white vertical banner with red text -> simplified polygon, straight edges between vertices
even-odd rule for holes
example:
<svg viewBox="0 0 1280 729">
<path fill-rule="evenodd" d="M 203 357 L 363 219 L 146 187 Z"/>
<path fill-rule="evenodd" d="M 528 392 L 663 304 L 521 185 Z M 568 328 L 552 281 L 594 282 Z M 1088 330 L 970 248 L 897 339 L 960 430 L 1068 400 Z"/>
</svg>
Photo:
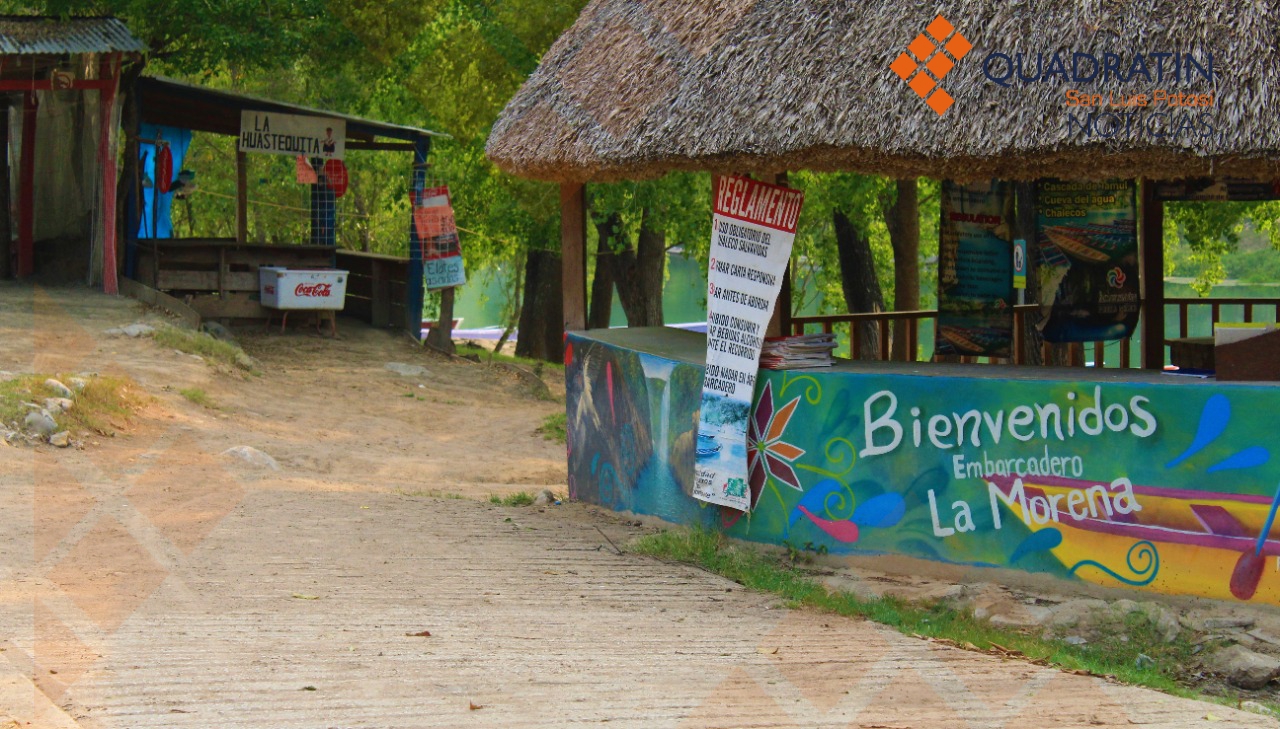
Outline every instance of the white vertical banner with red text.
<svg viewBox="0 0 1280 729">
<path fill-rule="evenodd" d="M 692 493 L 696 499 L 744 511 L 750 510 L 754 497 L 748 482 L 747 434 L 761 350 L 790 257 L 803 198 L 801 191 L 734 176 L 715 179 L 713 228 L 709 262 L 707 354 L 697 437 L 695 478 Z"/>
<path fill-rule="evenodd" d="M 466 279 L 458 234 L 448 186 L 426 188 L 416 198 L 413 212 L 415 225 L 424 253 L 424 273 L 425 287 L 429 290 L 461 286 L 465 284 Z"/>
</svg>

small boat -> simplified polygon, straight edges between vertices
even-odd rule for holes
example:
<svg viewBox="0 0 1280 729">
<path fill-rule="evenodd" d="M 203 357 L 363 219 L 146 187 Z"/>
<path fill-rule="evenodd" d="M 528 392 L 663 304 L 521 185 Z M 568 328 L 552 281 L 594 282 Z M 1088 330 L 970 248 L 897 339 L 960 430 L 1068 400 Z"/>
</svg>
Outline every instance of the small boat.
<svg viewBox="0 0 1280 729">
<path fill-rule="evenodd" d="M 715 435 L 701 432 L 697 433 L 697 443 L 695 449 L 695 455 L 698 457 L 710 456 L 719 452 L 722 447 L 718 442 Z"/>
<path fill-rule="evenodd" d="M 1026 524 L 1034 532 L 1053 527 L 1062 533 L 1061 543 L 1051 549 L 1055 558 L 1082 579 L 1109 586 L 1148 585 L 1159 592 L 1192 594 L 1218 599 L 1235 599 L 1230 582 L 1241 556 L 1256 553 L 1268 561 L 1280 555 L 1280 539 L 1258 540 L 1267 522 L 1273 499 L 1264 495 L 1232 494 L 1149 486 L 1131 486 L 1134 499 L 1141 509 L 1121 514 L 1112 500 L 1119 494 L 1106 483 L 1057 477 L 1026 475 L 1021 477 L 1028 514 L 1024 514 L 1021 498 L 999 507 Z M 1280 575 L 1274 565 L 1263 571 L 1251 601 L 1280 605 Z M 1134 557 L 1133 549 L 1144 542 L 1150 542 L 1158 553 L 1152 575 L 1141 575 L 1146 564 Z M 992 475 L 985 478 L 1007 498 L 1014 494 L 1017 476 Z M 1072 492 L 1084 492 L 1084 502 Z M 1100 497 L 1099 485 L 1108 497 Z M 1141 581 L 1126 578 L 1140 575 Z"/>
</svg>

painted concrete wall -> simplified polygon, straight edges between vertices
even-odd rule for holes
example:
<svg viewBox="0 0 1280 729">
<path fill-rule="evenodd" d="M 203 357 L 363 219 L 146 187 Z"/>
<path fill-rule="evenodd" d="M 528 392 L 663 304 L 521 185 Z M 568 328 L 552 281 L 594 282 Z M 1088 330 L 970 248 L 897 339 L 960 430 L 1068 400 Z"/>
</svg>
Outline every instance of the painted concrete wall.
<svg viewBox="0 0 1280 729">
<path fill-rule="evenodd" d="M 641 352 L 621 334 L 600 335 L 614 344 L 574 333 L 567 342 L 569 477 L 572 497 L 620 510 L 719 529 L 736 538 L 844 554 L 891 553 L 955 563 L 1015 568 L 1106 585 L 1280 604 L 1280 538 L 1258 540 L 1268 523 L 1280 478 L 1280 459 L 1271 458 L 1280 410 L 1280 388 L 1161 379 L 1057 381 L 943 376 L 944 368 L 921 369 L 927 375 L 844 371 L 762 371 L 747 433 L 727 426 L 716 432 L 696 432 L 702 370 L 690 341 L 647 332 Z M 695 457 L 719 457 L 730 449 L 748 454 L 754 509 L 747 514 L 706 505 L 688 496 Z"/>
</svg>

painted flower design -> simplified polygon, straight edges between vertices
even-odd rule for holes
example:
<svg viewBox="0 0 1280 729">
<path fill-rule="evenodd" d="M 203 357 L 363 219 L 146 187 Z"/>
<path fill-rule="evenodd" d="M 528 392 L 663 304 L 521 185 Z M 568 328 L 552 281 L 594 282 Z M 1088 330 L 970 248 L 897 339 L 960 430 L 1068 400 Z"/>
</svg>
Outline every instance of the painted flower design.
<svg viewBox="0 0 1280 729">
<path fill-rule="evenodd" d="M 783 441 L 785 431 L 799 404 L 799 396 L 775 410 L 771 382 L 766 384 L 749 424 L 747 444 L 750 490 L 752 508 L 757 503 L 769 476 L 799 491 L 803 490 L 796 473 L 790 464 L 806 452 L 802 449 Z"/>
</svg>

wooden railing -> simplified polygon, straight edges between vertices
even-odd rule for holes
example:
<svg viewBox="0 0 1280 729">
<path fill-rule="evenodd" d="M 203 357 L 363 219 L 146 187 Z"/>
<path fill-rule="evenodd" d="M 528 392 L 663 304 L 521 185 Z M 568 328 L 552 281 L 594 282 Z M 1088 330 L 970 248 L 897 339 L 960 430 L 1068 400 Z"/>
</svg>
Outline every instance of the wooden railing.
<svg viewBox="0 0 1280 729">
<path fill-rule="evenodd" d="M 381 328 L 412 328 L 405 322 L 417 321 L 406 312 L 407 288 L 410 277 L 410 262 L 408 258 L 338 249 L 336 255 L 337 267 L 349 271 L 344 314 Z"/>
<path fill-rule="evenodd" d="M 791 317 L 793 334 L 811 331 L 810 326 L 827 333 L 834 332 L 837 325 L 848 324 L 850 329 L 850 357 L 861 360 L 866 345 L 863 341 L 863 326 L 875 327 L 879 342 L 871 359 L 883 360 L 917 361 L 919 357 L 919 329 L 921 320 L 933 320 L 936 327 L 937 310 L 916 310 Z M 1244 298 L 1169 298 L 1165 300 L 1166 312 L 1172 307 L 1177 316 L 1166 316 L 1167 325 L 1177 331 L 1179 337 L 1212 336 L 1212 326 L 1222 321 L 1224 307 L 1242 307 L 1242 320 L 1249 323 L 1258 320 L 1258 314 L 1270 311 L 1271 318 L 1261 320 L 1274 321 L 1280 317 L 1280 299 Z M 1043 342 L 1041 362 L 1064 362 L 1074 366 L 1086 366 L 1086 353 L 1092 354 L 1092 366 L 1124 368 L 1132 366 L 1132 340 L 1124 339 L 1119 341 L 1117 362 L 1106 362 L 1106 341 L 1057 345 Z M 1025 327 L 1026 316 L 1039 310 L 1038 305 L 1021 305 L 1014 308 L 1013 360 L 984 357 L 959 357 L 960 362 L 974 363 L 1026 364 Z M 1211 307 L 1210 324 L 1207 331 L 1193 331 L 1190 314 L 1194 307 Z M 905 357 L 894 357 L 891 336 L 905 336 L 907 341 Z M 1050 357 L 1053 348 L 1060 348 L 1060 357 Z"/>
<path fill-rule="evenodd" d="M 1171 298 L 1165 300 L 1166 312 L 1170 306 L 1176 307 L 1178 337 L 1185 338 L 1192 336 L 1212 336 L 1212 326 L 1222 321 L 1222 307 L 1242 307 L 1242 321 L 1246 323 L 1256 322 L 1257 309 L 1270 309 L 1272 316 L 1264 321 L 1276 321 L 1280 311 L 1276 308 L 1280 303 L 1280 299 L 1245 298 Z M 1189 314 L 1192 307 L 1209 307 L 1211 311 L 1209 330 L 1192 332 L 1189 320 Z"/>
</svg>

